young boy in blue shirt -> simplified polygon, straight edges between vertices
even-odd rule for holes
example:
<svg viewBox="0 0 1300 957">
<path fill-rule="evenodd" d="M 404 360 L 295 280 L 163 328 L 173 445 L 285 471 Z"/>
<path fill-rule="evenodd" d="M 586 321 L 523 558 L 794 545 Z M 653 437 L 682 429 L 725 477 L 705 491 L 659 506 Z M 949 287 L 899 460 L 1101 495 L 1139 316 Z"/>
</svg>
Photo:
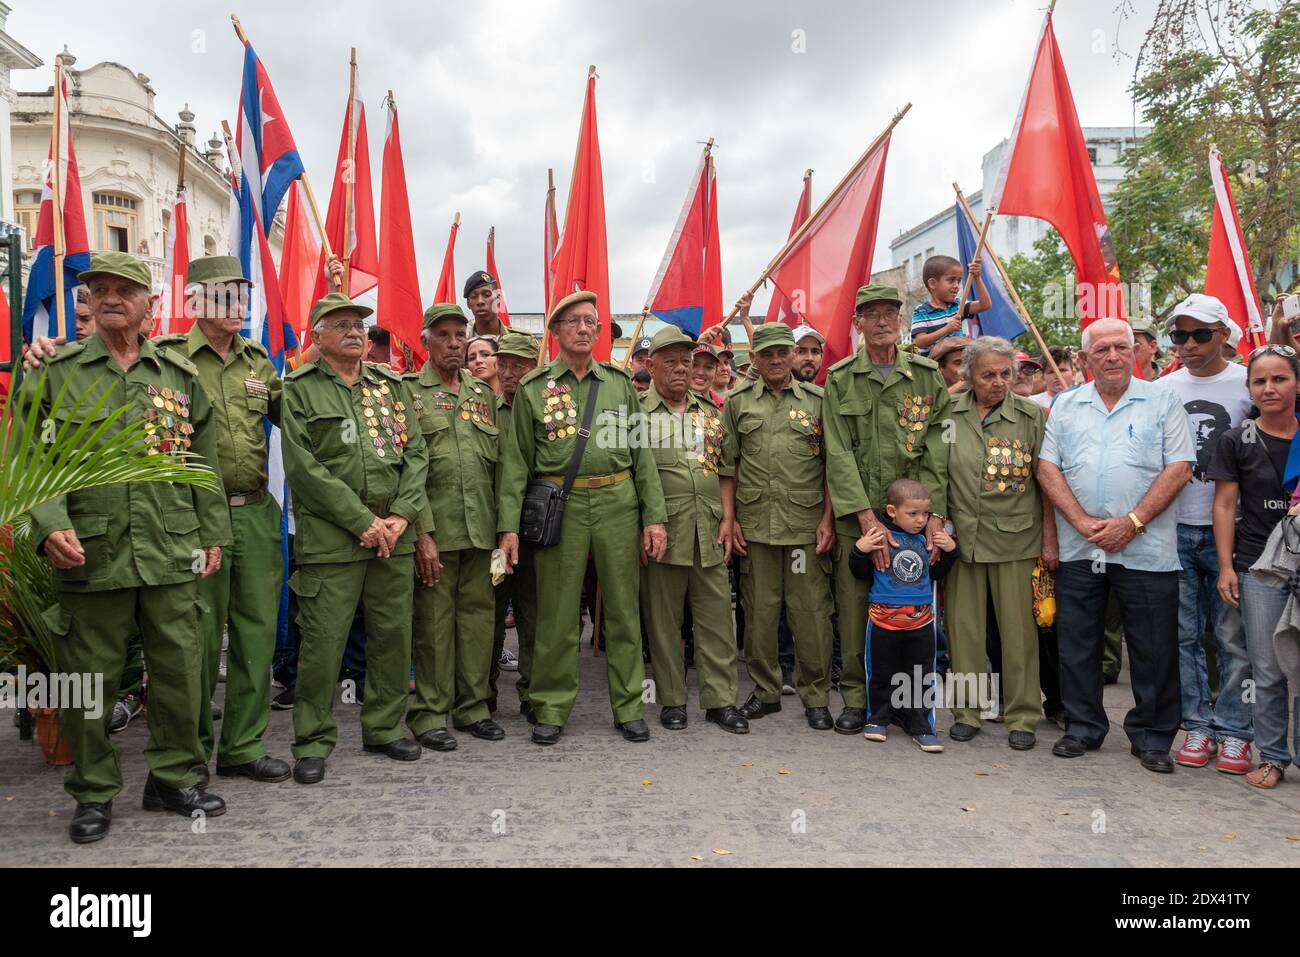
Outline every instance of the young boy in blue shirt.
<svg viewBox="0 0 1300 957">
<path fill-rule="evenodd" d="M 936 645 L 933 583 L 941 579 L 957 559 L 956 541 L 942 528 L 931 537 L 941 554 L 932 568 L 924 532 L 930 516 L 930 494 L 920 482 L 902 478 L 890 484 L 883 531 L 873 527 L 856 542 L 848 562 L 853 576 L 870 583 L 868 627 L 866 636 L 867 696 L 867 721 L 863 736 L 870 741 L 884 742 L 891 719 L 901 725 L 923 752 L 942 752 L 944 747 L 937 736 L 933 708 L 924 707 L 924 686 L 936 680 Z M 888 549 L 888 565 L 883 571 L 876 568 L 873 555 L 883 547 Z M 894 707 L 894 696 L 908 706 Z"/>
<path fill-rule="evenodd" d="M 926 260 L 922 270 L 922 278 L 930 298 L 915 307 L 912 314 L 910 329 L 911 339 L 922 355 L 928 356 L 934 346 L 949 335 L 963 334 L 963 319 L 959 317 L 957 300 L 960 293 L 963 279 L 963 265 L 955 258 L 939 254 Z M 965 318 L 991 308 L 991 299 L 980 275 L 981 263 L 977 260 L 970 265 L 971 283 L 977 294 L 977 298 L 968 299 Z"/>
</svg>

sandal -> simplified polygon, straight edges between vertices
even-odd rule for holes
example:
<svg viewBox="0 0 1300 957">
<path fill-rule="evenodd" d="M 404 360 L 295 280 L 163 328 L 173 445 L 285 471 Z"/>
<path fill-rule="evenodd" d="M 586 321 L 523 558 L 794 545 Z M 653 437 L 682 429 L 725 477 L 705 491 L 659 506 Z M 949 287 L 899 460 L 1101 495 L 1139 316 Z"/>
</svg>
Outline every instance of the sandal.
<svg viewBox="0 0 1300 957">
<path fill-rule="evenodd" d="M 1284 768 L 1270 762 L 1265 761 L 1260 764 L 1258 768 L 1246 775 L 1246 782 L 1252 786 L 1263 789 L 1272 789 L 1284 779 Z"/>
</svg>

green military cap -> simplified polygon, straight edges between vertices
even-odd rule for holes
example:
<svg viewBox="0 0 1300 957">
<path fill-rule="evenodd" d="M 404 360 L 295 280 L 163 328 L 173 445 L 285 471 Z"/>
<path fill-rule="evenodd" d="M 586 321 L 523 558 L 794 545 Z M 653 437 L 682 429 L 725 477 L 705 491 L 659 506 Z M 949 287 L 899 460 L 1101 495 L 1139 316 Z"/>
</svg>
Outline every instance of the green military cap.
<svg viewBox="0 0 1300 957">
<path fill-rule="evenodd" d="M 795 343 L 792 331 L 789 326 L 782 322 L 767 322 L 757 326 L 753 334 L 751 346 L 751 352 L 759 352 L 767 348 L 784 345 L 793 347 Z"/>
<path fill-rule="evenodd" d="M 79 282 L 88 282 L 94 275 L 112 275 L 134 282 L 148 290 L 152 290 L 152 278 L 148 266 L 143 262 L 130 254 L 121 252 L 99 252 L 92 256 L 89 268 L 77 275 Z"/>
<path fill-rule="evenodd" d="M 895 287 L 881 284 L 872 283 L 859 288 L 856 295 L 855 310 L 872 302 L 891 302 L 901 307 L 902 300 Z"/>
<path fill-rule="evenodd" d="M 1158 342 L 1158 336 L 1155 323 L 1150 318 L 1144 317 L 1134 317 L 1129 319 L 1129 323 L 1134 334 L 1145 334 L 1153 340 Z"/>
<path fill-rule="evenodd" d="M 422 329 L 428 330 L 439 320 L 445 318 L 453 318 L 458 320 L 462 323 L 468 325 L 468 320 L 463 311 L 459 306 L 453 303 L 434 303 L 424 313 Z"/>
<path fill-rule="evenodd" d="M 364 305 L 356 303 L 347 296 L 340 292 L 331 292 L 316 302 L 311 309 L 310 320 L 312 328 L 328 315 L 339 311 L 350 310 L 356 312 L 363 318 L 373 314 L 373 309 Z"/>
<path fill-rule="evenodd" d="M 671 346 L 679 346 L 695 347 L 696 341 L 683 332 L 678 326 L 668 325 L 663 328 L 652 338 L 649 349 L 649 355 L 653 356 L 656 352 Z"/>
<path fill-rule="evenodd" d="M 539 353 L 539 343 L 530 334 L 512 331 L 506 331 L 498 341 L 498 355 L 503 354 L 511 355 L 528 360 L 537 360 Z"/>
<path fill-rule="evenodd" d="M 598 303 L 598 297 L 595 292 L 583 290 L 572 293 L 557 302 L 551 311 L 547 319 L 548 326 L 569 307 L 579 303 L 588 302 L 594 304 Z"/>
<path fill-rule="evenodd" d="M 238 258 L 231 256 L 205 256 L 191 261 L 187 270 L 186 285 L 230 283 L 253 284 L 243 275 L 241 263 Z"/>
</svg>

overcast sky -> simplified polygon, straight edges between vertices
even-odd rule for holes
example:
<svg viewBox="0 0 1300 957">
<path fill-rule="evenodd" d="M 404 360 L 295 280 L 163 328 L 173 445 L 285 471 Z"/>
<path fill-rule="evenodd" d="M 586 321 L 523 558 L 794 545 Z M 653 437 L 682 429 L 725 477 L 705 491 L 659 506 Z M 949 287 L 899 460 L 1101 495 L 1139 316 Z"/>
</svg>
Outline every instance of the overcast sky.
<svg viewBox="0 0 1300 957">
<path fill-rule="evenodd" d="M 236 112 L 242 53 L 227 16 L 237 13 L 268 70 L 323 208 L 327 201 L 346 100 L 348 47 L 356 44 L 370 133 L 375 199 L 379 202 L 385 91 L 392 88 L 398 104 L 423 295 L 431 296 L 453 212 L 463 213 L 456 260 L 458 282 L 482 265 L 487 229 L 496 225 L 497 259 L 509 305 L 515 311 L 541 311 L 542 221 L 547 167 L 554 167 L 562 226 L 588 63 L 598 65 L 597 107 L 604 174 L 613 312 L 639 312 L 661 259 L 704 139 L 716 137 L 724 296 L 730 305 L 784 243 L 805 168 L 814 168 L 813 202 L 818 204 L 904 101 L 914 103 L 891 142 L 875 263 L 889 265 L 889 239 L 951 203 L 954 179 L 970 192 L 981 186 L 981 156 L 1011 132 L 1043 19 L 1043 0 L 899 0 L 891 2 L 745 0 L 368 2 L 219 3 L 175 0 L 114 5 L 78 0 L 49 5 L 12 0 L 8 32 L 50 64 L 66 42 L 82 69 L 109 59 L 152 77 L 158 114 L 171 123 L 187 101 L 203 140 Z M 1132 13 L 1121 23 L 1116 1 L 1060 0 L 1054 21 L 1083 126 L 1129 125 L 1134 119 L 1129 87 L 1132 59 L 1153 16 L 1154 0 L 1124 0 Z M 18 90 L 48 89 L 46 69 L 13 74 Z"/>
</svg>

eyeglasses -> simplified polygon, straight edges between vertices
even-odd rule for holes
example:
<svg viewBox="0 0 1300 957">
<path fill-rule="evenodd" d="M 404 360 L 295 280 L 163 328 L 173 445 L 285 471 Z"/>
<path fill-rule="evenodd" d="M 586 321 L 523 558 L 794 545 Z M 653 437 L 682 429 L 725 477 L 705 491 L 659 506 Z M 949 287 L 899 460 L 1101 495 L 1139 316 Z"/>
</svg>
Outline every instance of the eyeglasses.
<svg viewBox="0 0 1300 957">
<path fill-rule="evenodd" d="M 350 331 L 362 332 L 366 332 L 366 325 L 362 320 L 352 321 L 353 322 L 341 321 L 327 323 L 325 327 L 331 331 L 337 333 L 342 333 Z"/>
<path fill-rule="evenodd" d="M 1249 362 L 1260 356 L 1267 355 L 1276 355 L 1288 359 L 1292 359 L 1296 358 L 1297 354 L 1296 350 L 1289 346 L 1273 344 L 1267 344 L 1256 348 L 1250 353 Z"/>
<path fill-rule="evenodd" d="M 858 319 L 864 324 L 873 323 L 884 323 L 896 321 L 900 318 L 900 310 L 895 309 L 883 312 L 861 312 L 857 314 Z"/>
<path fill-rule="evenodd" d="M 599 319 L 588 317 L 577 317 L 575 318 L 565 318 L 556 321 L 556 325 L 560 325 L 572 328 L 578 326 L 589 329 L 594 329 L 599 327 Z"/>
<path fill-rule="evenodd" d="M 1184 345 L 1190 338 L 1199 344 L 1205 344 L 1211 341 L 1214 335 L 1217 330 L 1210 328 L 1200 328 L 1192 331 L 1182 330 L 1175 330 L 1170 333 L 1171 339 L 1175 345 Z"/>
</svg>

